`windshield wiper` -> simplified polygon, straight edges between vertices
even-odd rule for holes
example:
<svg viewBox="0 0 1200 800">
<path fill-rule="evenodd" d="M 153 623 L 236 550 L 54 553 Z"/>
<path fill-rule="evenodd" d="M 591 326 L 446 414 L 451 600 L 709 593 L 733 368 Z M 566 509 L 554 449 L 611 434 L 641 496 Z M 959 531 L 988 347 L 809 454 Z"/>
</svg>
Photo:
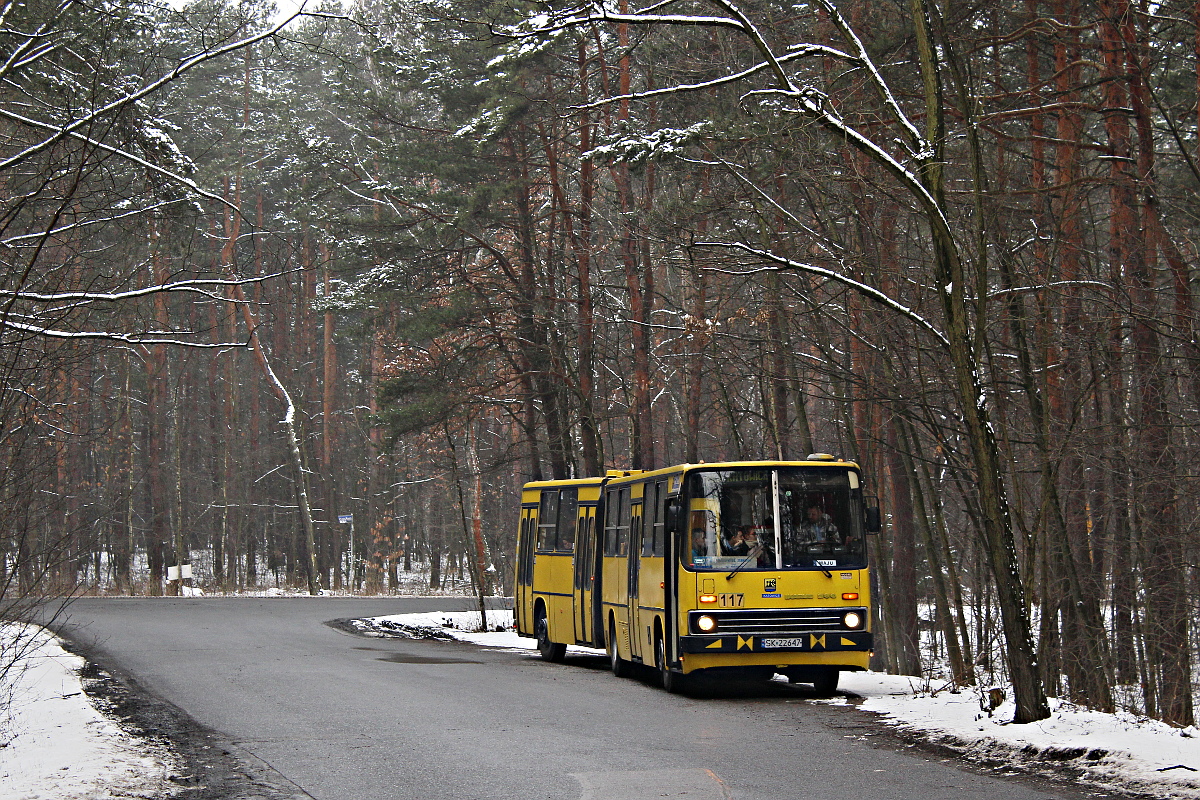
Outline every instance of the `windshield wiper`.
<svg viewBox="0 0 1200 800">
<path fill-rule="evenodd" d="M 726 580 L 729 580 L 737 574 L 746 564 L 751 558 L 757 559 L 764 547 L 759 542 L 738 565 L 736 565 L 730 573 L 726 575 Z"/>
</svg>

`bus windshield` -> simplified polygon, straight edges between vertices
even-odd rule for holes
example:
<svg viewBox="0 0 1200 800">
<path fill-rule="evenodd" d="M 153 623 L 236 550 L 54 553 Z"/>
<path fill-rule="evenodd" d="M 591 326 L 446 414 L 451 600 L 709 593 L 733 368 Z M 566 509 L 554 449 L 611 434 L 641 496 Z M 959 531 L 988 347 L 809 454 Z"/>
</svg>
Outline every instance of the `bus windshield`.
<svg viewBox="0 0 1200 800">
<path fill-rule="evenodd" d="M 756 468 L 694 471 L 689 473 L 685 491 L 689 548 L 680 548 L 685 565 L 693 569 L 721 571 L 764 569 L 829 570 L 865 567 L 865 548 L 858 474 L 847 469 L 812 467 L 781 467 L 774 469 Z"/>
</svg>

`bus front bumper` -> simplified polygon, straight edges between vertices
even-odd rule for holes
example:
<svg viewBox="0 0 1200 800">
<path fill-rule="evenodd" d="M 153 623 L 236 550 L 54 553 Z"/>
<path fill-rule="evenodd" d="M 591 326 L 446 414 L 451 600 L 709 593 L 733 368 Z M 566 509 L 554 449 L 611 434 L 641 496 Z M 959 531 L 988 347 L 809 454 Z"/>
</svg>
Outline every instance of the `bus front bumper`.
<svg viewBox="0 0 1200 800">
<path fill-rule="evenodd" d="M 871 651 L 873 644 L 873 634 L 869 632 L 827 632 L 767 636 L 730 634 L 712 635 L 684 635 L 680 639 L 681 652 L 696 654 L 727 653 L 761 653 L 798 652 L 813 653 L 847 651 Z"/>
</svg>

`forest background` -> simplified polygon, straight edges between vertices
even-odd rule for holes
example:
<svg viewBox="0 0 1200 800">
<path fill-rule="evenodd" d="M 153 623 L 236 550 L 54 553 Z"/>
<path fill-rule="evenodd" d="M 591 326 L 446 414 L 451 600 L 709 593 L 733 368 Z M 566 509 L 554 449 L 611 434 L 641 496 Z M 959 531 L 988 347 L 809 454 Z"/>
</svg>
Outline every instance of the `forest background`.
<svg viewBox="0 0 1200 800">
<path fill-rule="evenodd" d="M 1200 4 L 1065 0 L 967 4 L 869 2 L 581 4 L 366 0 L 353 8 L 311 8 L 290 22 L 264 2 L 197 2 L 178 9 L 122 0 L 0 3 L 0 574 L 4 616 L 17 619 L 55 594 L 180 592 L 167 568 L 188 562 L 208 592 L 274 586 L 396 592 L 415 565 L 433 590 L 454 575 L 481 591 L 508 592 L 519 486 L 525 481 L 701 461 L 797 457 L 823 450 L 860 462 L 885 506 L 885 533 L 874 538 L 879 668 L 928 676 L 935 655 L 951 684 L 1010 679 L 1022 722 L 1045 716 L 1047 694 L 1104 710 L 1122 706 L 1184 726 L 1193 723 L 1200 391 L 1196 298 Z"/>
</svg>

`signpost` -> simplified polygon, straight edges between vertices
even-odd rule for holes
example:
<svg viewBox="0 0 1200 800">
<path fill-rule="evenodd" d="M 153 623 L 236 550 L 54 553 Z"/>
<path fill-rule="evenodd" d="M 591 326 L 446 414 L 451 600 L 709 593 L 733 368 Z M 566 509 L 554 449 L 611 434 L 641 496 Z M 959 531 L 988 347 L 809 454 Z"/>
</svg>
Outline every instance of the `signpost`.
<svg viewBox="0 0 1200 800">
<path fill-rule="evenodd" d="M 185 579 L 189 579 L 193 577 L 192 564 L 182 564 L 184 565 L 168 566 L 168 581 L 173 581 Z"/>
<path fill-rule="evenodd" d="M 168 582 L 173 582 L 178 581 L 179 589 L 179 595 L 183 596 L 185 594 L 183 580 L 193 578 L 192 564 L 181 564 L 183 565 L 167 566 L 167 578 Z"/>
<path fill-rule="evenodd" d="M 354 539 L 353 514 L 343 514 L 338 516 L 338 522 L 341 524 L 347 524 L 350 526 L 349 531 L 349 569 L 348 569 L 350 588 L 352 594 L 356 587 L 356 574 L 354 552 Z"/>
</svg>

